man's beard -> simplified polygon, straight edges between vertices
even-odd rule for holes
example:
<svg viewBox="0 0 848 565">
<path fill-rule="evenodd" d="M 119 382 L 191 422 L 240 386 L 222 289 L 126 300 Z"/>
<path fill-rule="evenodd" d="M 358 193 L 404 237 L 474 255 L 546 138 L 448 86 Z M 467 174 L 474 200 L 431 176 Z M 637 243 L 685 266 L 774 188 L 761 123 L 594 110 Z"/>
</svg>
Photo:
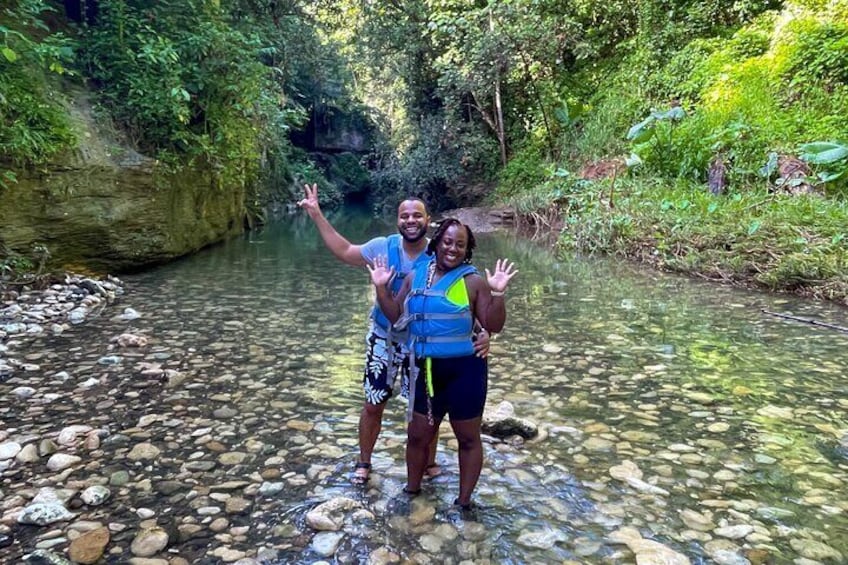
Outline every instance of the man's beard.
<svg viewBox="0 0 848 565">
<path fill-rule="evenodd" d="M 419 231 L 417 235 L 413 237 L 409 236 L 405 229 L 397 228 L 400 234 L 404 240 L 410 243 L 415 243 L 426 237 L 426 231 L 427 233 L 426 227 L 422 227 Z"/>
</svg>

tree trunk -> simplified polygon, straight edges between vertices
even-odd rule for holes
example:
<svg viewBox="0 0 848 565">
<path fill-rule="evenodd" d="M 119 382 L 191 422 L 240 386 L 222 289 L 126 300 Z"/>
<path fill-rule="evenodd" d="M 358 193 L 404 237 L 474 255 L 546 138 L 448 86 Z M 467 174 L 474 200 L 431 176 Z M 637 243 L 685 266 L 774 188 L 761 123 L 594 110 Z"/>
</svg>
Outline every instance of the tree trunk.
<svg viewBox="0 0 848 565">
<path fill-rule="evenodd" d="M 495 111 L 496 134 L 499 141 L 502 165 L 506 167 L 507 161 L 507 155 L 505 137 L 505 132 L 502 107 L 500 81 L 500 65 L 497 65 L 494 93 Z M 494 32 L 494 19 L 490 13 L 489 17 L 490 31 Z"/>
</svg>

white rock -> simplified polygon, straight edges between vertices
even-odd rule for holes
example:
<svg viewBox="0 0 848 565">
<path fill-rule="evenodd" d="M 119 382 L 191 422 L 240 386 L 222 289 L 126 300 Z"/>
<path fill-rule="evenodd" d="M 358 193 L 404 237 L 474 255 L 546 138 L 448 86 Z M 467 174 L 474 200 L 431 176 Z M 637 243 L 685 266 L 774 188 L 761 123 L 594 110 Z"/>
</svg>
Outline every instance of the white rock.
<svg viewBox="0 0 848 565">
<path fill-rule="evenodd" d="M 329 557 L 334 555 L 345 534 L 341 532 L 328 532 L 327 531 L 316 534 L 312 541 L 312 549 L 318 554 L 323 557 Z"/>
<path fill-rule="evenodd" d="M 314 529 L 319 530 L 336 531 L 340 530 L 344 522 L 344 513 L 361 506 L 360 503 L 352 499 L 344 497 L 337 497 L 318 505 L 307 513 L 306 518 L 306 523 Z"/>
<path fill-rule="evenodd" d="M 539 531 L 525 531 L 521 533 L 517 539 L 517 543 L 526 547 L 542 549 L 552 549 L 556 543 L 566 541 L 568 538 L 564 533 L 558 530 L 550 529 Z"/>
<path fill-rule="evenodd" d="M 23 524 L 29 524 L 43 526 L 62 521 L 67 521 L 72 519 L 76 516 L 67 510 L 61 503 L 55 502 L 51 503 L 35 503 L 25 507 L 17 519 L 18 523 Z"/>
<path fill-rule="evenodd" d="M 98 506 L 104 503 L 111 495 L 111 491 L 107 488 L 101 485 L 94 485 L 85 489 L 81 495 L 81 499 L 89 506 Z"/>
<path fill-rule="evenodd" d="M 753 532 L 754 528 L 753 526 L 741 524 L 742 525 L 735 525 L 716 528 L 713 532 L 718 536 L 733 539 L 741 539 Z"/>
<path fill-rule="evenodd" d="M 47 468 L 52 471 L 57 472 L 65 469 L 83 460 L 77 456 L 61 453 L 56 453 L 51 456 L 47 463 Z"/>
<path fill-rule="evenodd" d="M 19 443 L 15 442 L 8 442 L 0 444 L 0 461 L 4 461 L 13 458 L 21 451 L 22 447 Z"/>
<path fill-rule="evenodd" d="M 629 460 L 624 460 L 619 465 L 611 467 L 609 470 L 610 475 L 617 480 L 626 481 L 631 478 L 642 479 L 642 472 L 635 463 Z"/>
<path fill-rule="evenodd" d="M 23 400 L 32 397 L 36 393 L 36 389 L 31 387 L 22 386 L 16 388 L 11 391 L 18 399 Z"/>
</svg>

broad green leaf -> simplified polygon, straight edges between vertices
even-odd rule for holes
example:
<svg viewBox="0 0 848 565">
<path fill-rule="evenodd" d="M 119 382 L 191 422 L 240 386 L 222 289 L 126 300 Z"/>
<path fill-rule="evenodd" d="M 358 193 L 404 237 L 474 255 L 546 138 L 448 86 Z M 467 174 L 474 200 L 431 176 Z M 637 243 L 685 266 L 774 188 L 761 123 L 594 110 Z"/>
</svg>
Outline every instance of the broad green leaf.
<svg viewBox="0 0 848 565">
<path fill-rule="evenodd" d="M 753 220 L 749 226 L 747 231 L 748 235 L 753 235 L 759 229 L 761 225 L 761 221 L 759 220 Z"/>
<path fill-rule="evenodd" d="M 716 202 L 711 202 L 708 207 L 707 210 L 708 213 L 714 213 L 718 208 L 718 203 Z"/>
<path fill-rule="evenodd" d="M 800 158 L 805 161 L 812 164 L 827 164 L 842 160 L 848 157 L 848 146 L 829 142 L 816 142 L 804 144 L 800 146 L 801 153 Z"/>
<path fill-rule="evenodd" d="M 651 117 L 652 117 L 658 120 L 679 120 L 685 117 L 686 114 L 682 107 L 676 106 L 663 112 L 655 111 L 651 113 Z"/>
<path fill-rule="evenodd" d="M 643 164 L 643 161 L 638 154 L 632 153 L 627 157 L 625 158 L 625 162 L 626 166 L 630 168 L 637 167 Z"/>
<path fill-rule="evenodd" d="M 831 240 L 831 245 L 835 245 L 841 242 L 845 237 L 845 233 L 841 233 L 834 235 Z"/>
<path fill-rule="evenodd" d="M 655 120 L 651 115 L 649 117 L 631 127 L 625 139 L 631 140 L 637 143 L 646 141 L 654 135 L 654 130 L 650 127 Z"/>
<path fill-rule="evenodd" d="M 844 175 L 848 169 L 847 168 L 840 171 L 825 171 L 818 173 L 818 177 L 821 183 L 826 183 L 838 179 Z"/>
<path fill-rule="evenodd" d="M 4 46 L 0 51 L 7 60 L 9 62 L 14 62 L 19 58 L 16 52 L 7 46 Z"/>
</svg>

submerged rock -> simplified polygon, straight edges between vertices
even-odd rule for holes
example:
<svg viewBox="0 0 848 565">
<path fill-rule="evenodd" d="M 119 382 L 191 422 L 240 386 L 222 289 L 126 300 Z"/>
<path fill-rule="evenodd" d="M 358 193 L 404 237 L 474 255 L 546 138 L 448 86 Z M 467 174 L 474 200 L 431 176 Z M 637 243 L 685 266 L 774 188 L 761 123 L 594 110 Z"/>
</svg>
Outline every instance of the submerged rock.
<svg viewBox="0 0 848 565">
<path fill-rule="evenodd" d="M 306 523 L 315 530 L 339 531 L 344 523 L 345 513 L 355 508 L 359 508 L 361 504 L 354 500 L 344 497 L 338 497 L 320 504 L 311 510 L 306 515 Z"/>
<path fill-rule="evenodd" d="M 538 436 L 538 426 L 532 421 L 522 418 L 516 417 L 514 407 L 510 402 L 504 401 L 491 410 L 487 409 L 483 416 L 482 427 L 483 432 L 495 437 L 506 438 L 511 436 L 518 435 L 526 439 L 530 439 Z"/>
</svg>

